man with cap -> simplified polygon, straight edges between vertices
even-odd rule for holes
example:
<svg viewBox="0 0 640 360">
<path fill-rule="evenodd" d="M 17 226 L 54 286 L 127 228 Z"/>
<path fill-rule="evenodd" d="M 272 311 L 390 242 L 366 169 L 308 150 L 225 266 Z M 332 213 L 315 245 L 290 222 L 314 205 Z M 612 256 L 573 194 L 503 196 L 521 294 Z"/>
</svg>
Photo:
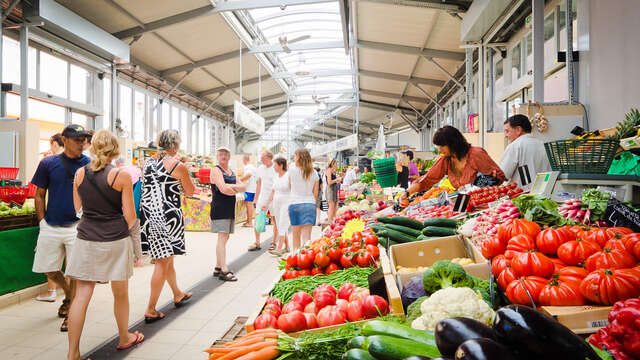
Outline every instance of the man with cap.
<svg viewBox="0 0 640 360">
<path fill-rule="evenodd" d="M 76 214 L 73 202 L 73 181 L 76 170 L 88 164 L 91 160 L 81 153 L 87 141 L 88 134 L 81 125 L 74 124 L 66 127 L 61 134 L 64 145 L 64 153 L 44 158 L 40 163 L 31 181 L 37 188 L 35 199 L 36 213 L 39 221 L 40 229 L 33 266 L 33 272 L 46 274 L 47 278 L 64 290 L 65 298 L 58 311 L 58 316 L 64 319 L 60 331 L 67 331 L 67 320 L 68 312 L 75 288 L 75 280 L 67 282 L 61 270 L 66 257 L 70 254 L 77 235 L 76 226 L 79 219 Z M 48 202 L 44 202 L 48 193 Z"/>
</svg>

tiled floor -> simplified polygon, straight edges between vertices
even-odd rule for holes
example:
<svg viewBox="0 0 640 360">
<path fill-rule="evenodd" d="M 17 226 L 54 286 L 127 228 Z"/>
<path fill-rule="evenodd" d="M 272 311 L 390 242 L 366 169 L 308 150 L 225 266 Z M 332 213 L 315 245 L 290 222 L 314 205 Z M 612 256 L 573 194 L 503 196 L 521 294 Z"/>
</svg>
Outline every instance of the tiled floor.
<svg viewBox="0 0 640 360">
<path fill-rule="evenodd" d="M 204 294 L 198 301 L 181 308 L 179 314 L 161 325 L 161 329 L 146 337 L 145 342 L 124 354 L 126 359 L 207 359 L 202 350 L 224 334 L 231 326 L 236 317 L 250 315 L 257 303 L 260 295 L 278 274 L 276 258 L 265 252 L 242 269 L 234 269 L 240 281 L 233 283 L 225 283 Z M 44 303 L 35 301 L 25 302 L 0 309 L 0 359 L 66 359 L 67 335 L 58 331 L 61 321 L 57 316 L 57 309 L 61 300 L 61 296 L 56 303 Z M 205 232 L 191 232 L 186 234 L 188 255 L 176 257 L 175 262 L 179 285 L 185 290 L 210 277 L 215 260 L 216 235 Z M 97 285 L 89 308 L 81 342 L 81 352 L 87 353 L 114 337 L 117 332 L 112 310 L 113 300 L 109 285 Z M 137 269 L 129 284 L 130 300 L 130 325 L 142 320 L 149 294 L 149 282 L 154 266 L 149 264 Z M 253 236 L 252 229 L 238 227 L 228 246 L 229 263 L 243 256 Z M 173 300 L 169 289 L 166 285 L 159 301 L 160 306 Z M 271 229 L 267 229 L 267 234 L 271 234 Z"/>
</svg>

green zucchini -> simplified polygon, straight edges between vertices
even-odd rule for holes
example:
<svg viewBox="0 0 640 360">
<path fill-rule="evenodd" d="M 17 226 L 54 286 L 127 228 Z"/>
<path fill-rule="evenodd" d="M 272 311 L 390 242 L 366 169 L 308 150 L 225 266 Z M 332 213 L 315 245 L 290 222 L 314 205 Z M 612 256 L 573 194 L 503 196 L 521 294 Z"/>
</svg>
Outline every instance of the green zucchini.
<svg viewBox="0 0 640 360">
<path fill-rule="evenodd" d="M 399 244 L 399 243 L 391 239 L 389 239 L 389 246 L 395 245 Z"/>
<path fill-rule="evenodd" d="M 428 237 L 421 233 L 418 237 L 417 235 L 417 240 L 424 240 L 428 239 Z"/>
<path fill-rule="evenodd" d="M 357 336 L 353 338 L 347 343 L 347 347 L 350 349 L 360 349 L 367 350 L 369 345 L 369 342 L 367 337 L 363 336 Z"/>
<path fill-rule="evenodd" d="M 389 238 L 397 242 L 401 243 L 405 243 L 417 241 L 417 238 L 402 232 L 387 228 L 385 231 Z"/>
<path fill-rule="evenodd" d="M 456 235 L 458 234 L 456 229 L 449 228 L 449 227 L 427 226 L 422 230 L 422 234 L 426 236 L 442 236 L 440 237 Z"/>
<path fill-rule="evenodd" d="M 385 228 L 394 230 L 402 232 L 409 235 L 413 237 L 417 237 L 421 235 L 421 231 L 403 226 L 394 224 L 384 224 Z"/>
<path fill-rule="evenodd" d="M 368 225 L 370 228 L 374 230 L 379 229 L 384 229 L 384 224 L 380 223 L 372 223 Z"/>
<path fill-rule="evenodd" d="M 379 360 L 401 360 L 413 355 L 424 356 L 431 358 L 439 357 L 441 355 L 437 347 L 420 343 L 416 341 L 389 336 L 381 335 L 369 336 L 369 353 Z"/>
<path fill-rule="evenodd" d="M 342 355 L 342 360 L 376 360 L 368 351 L 361 349 L 356 348 L 352 348 Z"/>
<path fill-rule="evenodd" d="M 423 224 L 425 226 L 423 227 L 433 226 L 442 227 L 457 228 L 458 222 L 455 220 L 447 218 L 431 218 L 424 220 Z"/>
<path fill-rule="evenodd" d="M 377 220 L 382 223 L 399 225 L 415 229 L 420 231 L 424 227 L 422 222 L 402 216 L 396 216 L 392 217 L 378 217 Z"/>
<path fill-rule="evenodd" d="M 381 246 L 387 248 L 388 238 L 381 236 L 377 236 L 378 238 L 378 242 Z"/>
<path fill-rule="evenodd" d="M 409 326 L 403 325 L 398 323 L 380 320 L 372 320 L 365 323 L 362 328 L 362 334 L 366 336 L 379 335 L 391 336 L 415 341 L 430 346 L 437 347 L 434 334 L 428 331 L 423 331 L 414 329 Z"/>
</svg>

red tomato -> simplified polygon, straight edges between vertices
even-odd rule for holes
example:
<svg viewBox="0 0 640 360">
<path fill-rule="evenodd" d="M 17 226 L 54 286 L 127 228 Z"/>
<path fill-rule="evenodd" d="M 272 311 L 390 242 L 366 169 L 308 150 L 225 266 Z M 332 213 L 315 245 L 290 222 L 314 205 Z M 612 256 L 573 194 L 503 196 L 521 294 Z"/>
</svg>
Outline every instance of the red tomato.
<svg viewBox="0 0 640 360">
<path fill-rule="evenodd" d="M 346 322 L 346 319 L 343 313 L 335 306 L 327 306 L 319 311 L 316 317 L 317 321 L 319 327 L 323 327 L 342 324 Z"/>
<path fill-rule="evenodd" d="M 315 314 L 311 313 L 303 313 L 304 317 L 305 315 L 306 323 L 306 329 L 313 329 L 318 327 L 318 326 Z"/>
<path fill-rule="evenodd" d="M 633 233 L 633 230 L 623 227 L 609 227 L 611 228 L 606 228 L 607 234 L 608 232 L 611 238 L 612 239 L 617 238 L 621 236 L 627 235 Z M 620 236 L 615 236 L 618 235 Z"/>
<path fill-rule="evenodd" d="M 277 320 L 277 325 L 279 329 L 286 333 L 295 332 L 305 330 L 306 326 L 306 319 L 304 315 L 301 311 L 296 311 L 281 315 Z"/>
<path fill-rule="evenodd" d="M 374 235 L 373 234 L 369 234 L 364 237 L 364 241 L 366 245 L 370 245 L 377 246 L 378 242 L 378 238 Z"/>
<path fill-rule="evenodd" d="M 266 304 L 262 311 L 262 313 L 269 312 L 273 314 L 276 318 L 280 316 L 281 314 L 281 310 L 277 305 L 273 304 Z"/>
<path fill-rule="evenodd" d="M 529 276 L 525 277 L 522 277 L 509 283 L 506 290 L 507 297 L 512 303 L 524 305 L 531 305 L 531 300 L 527 294 L 527 290 L 531 297 L 533 302 L 537 304 L 539 300 L 539 295 L 541 291 L 547 284 L 547 280 L 538 276 Z"/>
<path fill-rule="evenodd" d="M 266 302 L 266 304 L 274 304 L 278 306 L 278 308 L 282 308 L 283 303 L 281 302 L 283 301 L 278 298 L 272 297 L 269 297 Z"/>
<path fill-rule="evenodd" d="M 364 319 L 362 304 L 363 303 L 359 300 L 355 300 L 353 301 L 348 303 L 347 310 L 347 319 L 352 322 Z"/>
<path fill-rule="evenodd" d="M 338 299 L 336 300 L 336 304 L 335 306 L 342 312 L 346 319 L 347 315 L 349 301 L 342 299 Z"/>
<path fill-rule="evenodd" d="M 308 252 L 304 251 L 301 251 L 297 256 L 297 266 L 302 269 L 310 269 L 313 263 L 313 255 Z"/>
<path fill-rule="evenodd" d="M 518 278 L 517 273 L 511 267 L 507 267 L 498 275 L 497 280 L 498 285 L 500 289 L 504 291 L 510 283 Z"/>
<path fill-rule="evenodd" d="M 311 295 L 303 291 L 299 291 L 295 293 L 291 299 L 291 302 L 295 302 L 299 303 L 302 307 L 303 308 L 307 305 L 313 301 L 313 299 Z"/>
<path fill-rule="evenodd" d="M 535 240 L 530 236 L 525 234 L 521 234 L 513 237 L 508 241 L 505 253 L 505 258 L 512 259 L 521 253 L 535 249 Z"/>
<path fill-rule="evenodd" d="M 298 270 L 298 276 L 311 276 L 312 274 L 311 270 L 308 268 L 304 268 L 306 269 Z"/>
<path fill-rule="evenodd" d="M 342 255 L 340 262 L 340 263 L 344 269 L 349 268 L 353 266 L 354 266 L 353 261 L 354 256 L 352 253 L 348 252 Z"/>
<path fill-rule="evenodd" d="M 569 283 L 574 285 L 578 288 L 583 279 L 590 273 L 587 270 L 581 267 L 571 266 L 567 266 L 557 271 L 554 275 L 554 279 L 557 275 L 557 279 L 562 282 Z"/>
<path fill-rule="evenodd" d="M 304 305 L 294 301 L 291 301 L 284 305 L 282 309 L 282 314 L 285 314 L 290 313 L 294 311 L 301 311 L 304 309 Z"/>
<path fill-rule="evenodd" d="M 594 228 L 584 234 L 584 239 L 596 243 L 603 248 L 606 243 L 613 235 L 604 228 Z"/>
<path fill-rule="evenodd" d="M 585 267 L 587 271 L 592 272 L 598 269 L 615 269 L 630 268 L 636 265 L 636 261 L 633 255 L 632 255 L 625 250 L 620 250 L 604 248 L 603 250 L 595 253 L 588 257 L 585 262 Z"/>
<path fill-rule="evenodd" d="M 580 286 L 580 293 L 588 300 L 605 305 L 611 305 L 618 301 L 640 296 L 640 269 L 636 267 L 632 269 L 619 269 L 615 270 L 605 269 L 599 269 L 591 273 L 584 278 Z"/>
<path fill-rule="evenodd" d="M 596 243 L 578 238 L 578 239 L 564 243 L 558 249 L 558 257 L 565 263 L 569 265 L 577 265 L 585 261 L 588 257 L 597 252 L 600 251 L 600 247 Z"/>
<path fill-rule="evenodd" d="M 369 295 L 363 300 L 362 305 L 363 313 L 364 317 L 368 319 L 373 318 L 380 316 L 386 315 L 389 313 L 389 309 L 387 301 L 383 298 L 377 295 Z"/>
<path fill-rule="evenodd" d="M 254 322 L 254 327 L 256 330 L 268 328 L 277 328 L 277 317 L 272 314 L 273 313 L 267 312 L 257 316 Z"/>
<path fill-rule="evenodd" d="M 306 313 L 311 313 L 315 314 L 316 313 L 315 302 L 308 303 L 305 307 L 303 312 Z"/>
<path fill-rule="evenodd" d="M 504 254 L 506 247 L 506 241 L 502 242 L 499 237 L 493 236 L 483 241 L 481 245 L 481 252 L 483 256 L 487 259 L 491 259 L 498 255 Z"/>
<path fill-rule="evenodd" d="M 343 299 L 348 301 L 350 296 L 357 287 L 355 284 L 351 283 L 344 283 L 338 290 L 338 291 L 337 295 L 339 299 Z"/>
<path fill-rule="evenodd" d="M 358 254 L 355 259 L 356 262 L 359 267 L 368 267 L 372 265 L 375 261 L 371 255 L 371 254 L 366 251 L 358 253 Z"/>
<path fill-rule="evenodd" d="M 550 258 L 551 260 L 554 264 L 554 273 L 556 273 L 560 270 L 565 267 L 567 267 L 567 263 L 566 265 L 562 260 L 555 258 Z"/>
<path fill-rule="evenodd" d="M 627 249 L 622 238 L 612 238 L 605 244 L 604 248 L 615 250 L 627 251 Z"/>
<path fill-rule="evenodd" d="M 540 227 L 534 222 L 529 221 L 525 219 L 512 219 L 503 224 L 499 226 L 497 235 L 500 240 L 505 243 L 510 239 L 515 236 L 521 234 L 525 234 L 530 236 L 536 238 L 540 231 Z"/>
<path fill-rule="evenodd" d="M 578 288 L 575 284 L 562 282 L 562 281 L 551 280 L 539 293 L 539 305 L 548 306 L 577 306 L 585 304 L 585 300 Z"/>
<path fill-rule="evenodd" d="M 324 275 L 322 268 L 316 267 L 314 267 L 311 272 L 312 277 L 313 276 L 318 275 Z"/>
<path fill-rule="evenodd" d="M 576 225 L 572 226 L 567 226 L 566 228 L 572 232 L 574 233 L 576 239 L 583 239 L 585 236 L 590 230 L 590 228 L 582 226 L 583 225 Z"/>
<path fill-rule="evenodd" d="M 491 270 L 493 275 L 497 278 L 501 272 L 505 269 L 510 266 L 511 262 L 511 260 L 506 258 L 504 255 L 498 255 L 492 259 L 491 266 Z"/>
<path fill-rule="evenodd" d="M 328 255 L 331 261 L 332 262 L 337 263 L 339 262 L 342 255 L 342 250 L 339 248 L 333 247 L 328 250 Z"/>
<path fill-rule="evenodd" d="M 283 279 L 285 279 L 285 280 L 297 278 L 299 276 L 297 270 L 286 270 L 283 274 Z"/>
<path fill-rule="evenodd" d="M 339 245 L 341 249 L 343 249 L 351 246 L 351 241 L 347 239 L 341 238 L 339 241 Z"/>
<path fill-rule="evenodd" d="M 627 251 L 631 253 L 635 255 L 636 259 L 640 260 L 640 234 L 638 233 L 632 233 L 634 234 L 629 234 L 624 236 L 623 238 L 623 242 Z"/>
<path fill-rule="evenodd" d="M 335 288 L 332 285 L 328 284 L 322 284 L 315 288 L 314 290 L 313 295 L 314 298 L 318 293 L 323 292 L 329 292 L 333 294 L 335 296 L 337 296 L 337 292 Z"/>
<path fill-rule="evenodd" d="M 366 248 L 369 253 L 373 256 L 373 258 L 377 260 L 379 257 L 379 253 L 380 255 L 379 249 L 377 245 L 367 245 Z"/>
<path fill-rule="evenodd" d="M 328 266 L 331 260 L 328 255 L 327 253 L 320 252 L 315 255 L 315 257 L 314 261 L 317 266 L 321 268 L 324 268 Z"/>
<path fill-rule="evenodd" d="M 548 257 L 541 253 L 533 251 L 531 251 L 521 253 L 512 259 L 511 267 L 514 269 L 519 276 L 535 275 L 541 277 L 547 277 L 553 274 L 555 269 L 554 263 Z"/>
<path fill-rule="evenodd" d="M 325 291 L 319 293 L 315 296 L 314 297 L 314 301 L 316 305 L 316 310 L 320 310 L 326 306 L 335 305 L 336 301 L 336 295 L 330 292 Z"/>
<path fill-rule="evenodd" d="M 360 241 L 362 238 L 362 233 L 360 232 L 354 232 L 351 239 L 352 239 L 352 242 L 360 242 Z"/>
<path fill-rule="evenodd" d="M 288 266 L 293 267 L 298 267 L 297 256 L 293 254 L 289 254 L 291 255 L 287 256 L 286 262 Z"/>
<path fill-rule="evenodd" d="M 357 300 L 364 301 L 365 298 L 370 295 L 369 289 L 367 288 L 356 288 L 352 293 L 349 298 L 349 302 L 351 302 Z"/>
<path fill-rule="evenodd" d="M 546 254 L 551 255 L 555 255 L 559 246 L 568 241 L 575 240 L 575 234 L 567 229 L 563 227 L 555 229 L 553 228 L 548 228 L 540 232 L 536 238 L 535 243 L 539 251 Z"/>
<path fill-rule="evenodd" d="M 340 269 L 339 265 L 336 264 L 332 262 L 332 263 L 329 264 L 325 270 L 325 274 L 329 275 L 335 271 L 340 270 Z"/>
</svg>

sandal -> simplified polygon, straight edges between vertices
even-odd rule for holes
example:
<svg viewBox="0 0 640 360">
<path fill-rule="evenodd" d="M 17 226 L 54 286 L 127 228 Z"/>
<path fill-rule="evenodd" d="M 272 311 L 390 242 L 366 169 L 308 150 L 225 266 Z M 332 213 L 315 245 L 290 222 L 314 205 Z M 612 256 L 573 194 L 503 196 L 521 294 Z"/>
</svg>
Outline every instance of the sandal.
<svg viewBox="0 0 640 360">
<path fill-rule="evenodd" d="M 261 247 L 258 245 L 254 244 L 248 248 L 248 251 L 256 251 L 261 250 Z"/>
<path fill-rule="evenodd" d="M 61 325 L 60 330 L 62 332 L 68 332 L 68 317 L 65 317 Z"/>
<path fill-rule="evenodd" d="M 174 306 L 177 308 L 178 308 L 184 305 L 191 299 L 192 295 L 192 293 L 185 293 L 181 300 L 177 302 L 174 302 Z"/>
<path fill-rule="evenodd" d="M 116 350 L 124 350 L 129 349 L 143 342 L 145 338 L 143 334 L 138 332 L 135 332 L 136 338 L 135 340 L 128 344 L 123 346 L 117 346 Z"/>
<path fill-rule="evenodd" d="M 220 276 L 219 277 L 220 280 L 233 282 L 238 280 L 236 276 L 230 271 L 226 271 L 228 272 L 221 272 Z"/>
<path fill-rule="evenodd" d="M 215 267 L 214 270 L 213 275 L 214 277 L 218 277 L 220 275 L 221 269 L 220 267 Z"/>
<path fill-rule="evenodd" d="M 269 247 L 268 250 L 271 251 L 275 250 L 277 246 L 276 243 L 274 243 L 272 242 Z"/>
<path fill-rule="evenodd" d="M 69 299 L 64 299 L 61 305 L 58 310 L 58 317 L 61 318 L 65 318 L 68 316 L 69 308 L 71 300 Z"/>
<path fill-rule="evenodd" d="M 160 320 L 164 319 L 165 316 L 166 315 L 161 312 L 156 311 L 155 310 L 156 314 L 155 316 L 145 316 L 145 322 L 146 324 L 150 324 Z"/>
</svg>

